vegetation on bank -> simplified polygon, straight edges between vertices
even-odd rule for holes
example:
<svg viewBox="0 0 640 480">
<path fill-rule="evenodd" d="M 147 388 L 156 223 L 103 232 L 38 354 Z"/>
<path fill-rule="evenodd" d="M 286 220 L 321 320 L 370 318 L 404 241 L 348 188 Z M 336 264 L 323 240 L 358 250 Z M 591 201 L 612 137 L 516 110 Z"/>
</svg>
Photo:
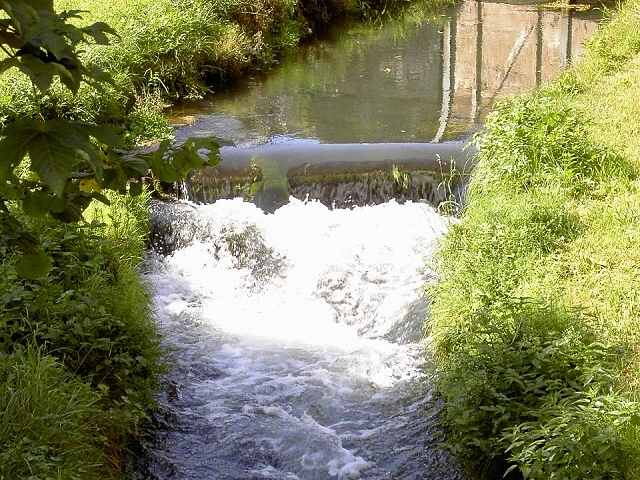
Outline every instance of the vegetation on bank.
<svg viewBox="0 0 640 480">
<path fill-rule="evenodd" d="M 134 198 L 111 194 L 111 206 L 93 205 L 86 213 L 87 221 L 74 224 L 65 224 L 49 219 L 25 219 L 33 232 L 38 232 L 44 249 L 52 257 L 53 265 L 48 277 L 35 280 L 21 278 L 16 271 L 16 263 L 20 258 L 12 234 L 3 222 L 0 230 L 0 479 L 84 479 L 116 477 L 129 436 L 136 431 L 150 406 L 160 370 L 160 352 L 158 339 L 150 317 L 148 295 L 138 276 L 137 268 L 144 254 L 148 229 L 147 193 Z"/>
<path fill-rule="evenodd" d="M 227 82 L 248 71 L 267 68 L 276 62 L 282 51 L 294 47 L 303 39 L 322 29 L 335 18 L 349 16 L 372 17 L 408 4 L 410 0 L 135 0 L 111 2 L 99 0 L 56 0 L 56 9 L 86 11 L 80 23 L 105 22 L 114 28 L 120 36 L 108 45 L 88 45 L 83 56 L 83 62 L 100 67 L 112 75 L 114 84 L 97 89 L 84 84 L 77 96 L 58 84 L 48 95 L 41 96 L 30 87 L 28 79 L 15 70 L 0 77 L 0 126 L 15 119 L 38 115 L 63 117 L 85 122 L 110 123 L 126 126 L 131 143 L 170 136 L 171 130 L 162 114 L 163 109 L 176 99 L 199 99 L 214 86 Z"/>
<path fill-rule="evenodd" d="M 149 190 L 142 187 L 145 174 L 169 183 L 204 162 L 199 153 L 204 146 L 215 155 L 216 145 L 193 140 L 176 149 L 164 142 L 156 153 L 126 154 L 121 150 L 122 141 L 109 126 L 125 127 L 129 146 L 142 139 L 163 137 L 169 132 L 160 111 L 167 100 L 203 96 L 208 86 L 253 69 L 270 65 L 282 49 L 288 48 L 338 15 L 365 14 L 404 4 L 405 0 L 294 1 L 290 0 L 133 0 L 114 2 L 91 0 L 58 0 L 57 9 L 86 10 L 81 19 L 54 15 L 51 0 L 0 0 L 3 16 L 0 43 L 6 55 L 0 61 L 0 480 L 27 479 L 87 480 L 123 477 L 126 446 L 150 410 L 161 367 L 161 349 L 150 315 L 149 296 L 137 273 L 147 242 Z M 114 38 L 108 26 L 95 21 L 110 23 L 119 36 Z"/>
<path fill-rule="evenodd" d="M 483 478 L 510 478 L 579 480 L 640 479 L 640 248 L 640 0 L 629 0 L 589 43 L 584 59 L 554 83 L 535 93 L 505 102 L 493 113 L 478 140 L 480 152 L 460 224 L 454 226 L 444 242 L 437 262 L 442 281 L 435 287 L 431 325 L 439 368 L 439 388 L 445 400 L 444 416 L 452 449 Z"/>
</svg>

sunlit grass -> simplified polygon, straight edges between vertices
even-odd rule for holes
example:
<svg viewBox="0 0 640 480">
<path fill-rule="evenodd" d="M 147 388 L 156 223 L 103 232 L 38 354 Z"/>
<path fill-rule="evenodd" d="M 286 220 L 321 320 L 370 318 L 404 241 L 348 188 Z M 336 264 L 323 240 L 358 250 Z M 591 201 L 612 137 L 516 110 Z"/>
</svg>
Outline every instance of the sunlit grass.
<svg viewBox="0 0 640 480">
<path fill-rule="evenodd" d="M 0 479 L 69 479 L 86 480 L 111 478 L 110 471 L 104 467 L 109 463 L 100 444 L 105 441 L 99 425 L 105 415 L 98 406 L 99 396 L 87 385 L 64 369 L 65 368 L 33 347 L 12 355 L 0 357 Z"/>
<path fill-rule="evenodd" d="M 504 103 L 490 119 L 480 140 L 482 150 L 470 189 L 469 202 L 462 215 L 462 222 L 452 228 L 440 255 L 441 282 L 436 288 L 432 324 L 441 371 L 440 387 L 447 403 L 445 418 L 451 430 L 451 440 L 460 456 L 489 478 L 511 465 L 531 479 L 637 479 L 640 466 L 638 447 L 640 408 L 640 332 L 640 252 L 640 131 L 640 2 L 632 0 L 590 41 L 583 61 L 542 91 Z M 547 350 L 550 356 L 548 364 L 536 356 Z M 599 350 L 595 358 L 589 352 L 595 344 Z M 566 377 L 570 372 L 581 373 L 574 380 Z"/>
</svg>

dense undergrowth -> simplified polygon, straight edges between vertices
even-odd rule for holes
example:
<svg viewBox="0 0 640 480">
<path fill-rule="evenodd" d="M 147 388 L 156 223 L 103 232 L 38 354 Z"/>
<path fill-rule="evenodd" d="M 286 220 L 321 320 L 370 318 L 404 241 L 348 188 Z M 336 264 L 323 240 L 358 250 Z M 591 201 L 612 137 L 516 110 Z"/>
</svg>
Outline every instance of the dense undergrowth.
<svg viewBox="0 0 640 480">
<path fill-rule="evenodd" d="M 100 90 L 85 84 L 77 97 L 59 85 L 45 98 L 35 94 L 26 77 L 16 72 L 4 75 L 0 81 L 0 125 L 18 118 L 37 115 L 58 116 L 89 122 L 112 122 L 125 126 L 132 143 L 168 136 L 172 132 L 162 114 L 162 109 L 176 99 L 198 99 L 213 87 L 229 81 L 249 70 L 269 68 L 283 51 L 295 46 L 304 38 L 320 30 L 335 18 L 347 16 L 373 17 L 408 4 L 410 0 L 133 0 L 110 2 L 99 0 L 56 0 L 56 7 L 62 10 L 83 10 L 83 22 L 105 21 L 117 30 L 119 37 L 109 46 L 89 45 L 83 58 L 87 64 L 98 66 L 113 75 L 113 84 Z"/>
<path fill-rule="evenodd" d="M 148 294 L 138 275 L 149 231 L 148 206 L 149 192 L 135 197 L 110 194 L 111 206 L 92 204 L 80 222 L 64 224 L 54 220 L 26 216 L 12 202 L 3 202 L 11 211 L 0 209 L 0 480 L 75 480 L 123 478 L 128 440 L 135 436 L 153 404 L 153 398 L 162 366 L 162 354 L 151 317 Z M 57 0 L 57 8 L 85 11 L 83 22 L 105 21 L 115 28 L 119 36 L 112 46 L 87 45 L 83 61 L 105 68 L 113 78 L 113 84 L 99 89 L 83 84 L 77 96 L 58 85 L 46 96 L 39 95 L 27 78 L 16 71 L 5 71 L 0 78 L 0 127 L 28 117 L 65 118 L 91 123 L 111 123 L 124 126 L 131 144 L 171 133 L 161 112 L 165 104 L 179 98 L 197 98 L 215 86 L 249 70 L 269 67 L 280 53 L 338 16 L 350 15 L 371 16 L 402 5 L 409 0 L 131 0 L 112 2 L 96 0 Z M 19 275 L 16 267 L 21 257 L 20 241 L 8 219 L 13 216 L 24 223 L 54 263 L 46 279 L 30 280 Z"/>
<path fill-rule="evenodd" d="M 5 222 L 0 227 L 0 479 L 75 479 L 112 478 L 119 469 L 127 437 L 134 433 L 151 405 L 160 367 L 160 350 L 155 330 L 150 318 L 147 293 L 138 276 L 137 267 L 143 256 L 148 228 L 147 207 L 148 193 L 137 197 L 114 196 L 110 207 L 94 205 L 86 213 L 87 220 L 79 224 L 64 224 L 51 220 L 26 219 L 53 260 L 53 268 L 47 279 L 37 280 L 22 279 L 16 273 L 17 254 L 15 240 Z"/>
<path fill-rule="evenodd" d="M 462 218 L 445 239 L 438 261 L 442 282 L 435 288 L 432 325 L 440 374 L 439 387 L 446 402 L 445 417 L 452 449 L 483 478 L 511 478 L 579 480 L 640 479 L 640 289 L 640 122 L 640 0 L 629 0 L 589 43 L 585 58 L 557 81 L 535 93 L 505 102 L 493 113 L 479 139 L 480 152 Z"/>
</svg>

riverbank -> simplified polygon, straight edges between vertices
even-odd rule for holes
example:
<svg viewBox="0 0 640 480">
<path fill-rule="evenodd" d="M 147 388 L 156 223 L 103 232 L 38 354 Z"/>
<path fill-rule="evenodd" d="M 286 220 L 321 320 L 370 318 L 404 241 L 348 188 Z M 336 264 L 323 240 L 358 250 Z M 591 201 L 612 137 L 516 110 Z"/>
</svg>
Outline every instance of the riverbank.
<svg viewBox="0 0 640 480">
<path fill-rule="evenodd" d="M 445 418 L 452 450 L 483 478 L 494 478 L 508 470 L 507 478 L 549 479 L 635 479 L 639 477 L 640 397 L 638 317 L 640 313 L 640 255 L 637 247 L 640 240 L 640 135 L 638 129 L 640 110 L 640 1 L 630 0 L 590 41 L 584 59 L 557 80 L 535 93 L 502 104 L 492 115 L 478 140 L 481 150 L 460 223 L 452 228 L 441 248 L 438 264 L 441 281 L 435 289 L 430 330 L 434 336 L 439 367 L 439 389 L 446 403 Z"/>
<path fill-rule="evenodd" d="M 145 253 L 148 230 L 148 193 L 132 198 L 113 194 L 110 207 L 94 205 L 86 213 L 87 221 L 79 224 L 62 224 L 53 220 L 23 218 L 53 260 L 52 270 L 46 279 L 30 280 L 17 276 L 16 263 L 20 258 L 10 226 L 3 222 L 0 228 L 0 395 L 0 479 L 36 478 L 93 479 L 117 478 L 122 470 L 127 442 L 137 431 L 151 406 L 161 368 L 159 340 L 150 316 L 148 295 L 138 276 L 138 267 Z"/>
<path fill-rule="evenodd" d="M 102 21 L 113 27 L 118 34 L 109 46 L 89 45 L 83 57 L 87 65 L 97 67 L 111 74 L 114 84 L 98 89 L 84 84 L 76 97 L 60 86 L 55 87 L 50 95 L 41 97 L 34 93 L 25 77 L 17 72 L 4 73 L 0 82 L 0 125 L 22 117 L 35 115 L 60 116 L 86 122 L 113 123 L 123 126 L 131 143 L 171 136 L 172 132 L 162 111 L 176 101 L 194 100 L 248 73 L 267 69 L 276 64 L 282 53 L 297 46 L 302 41 L 319 33 L 334 20 L 351 16 L 363 19 L 374 19 L 410 4 L 411 0 L 304 0 L 266 0 L 258 2 L 246 0 L 198 0 L 194 1 L 146 0 L 107 3 L 97 0 L 59 0 L 55 3 L 60 10 L 82 10 L 83 23 Z"/>
<path fill-rule="evenodd" d="M 149 229 L 148 194 L 135 197 L 112 196 L 110 207 L 91 206 L 83 223 L 64 225 L 49 219 L 43 222 L 24 219 L 53 260 L 53 268 L 47 280 L 29 280 L 17 277 L 16 239 L 6 224 L 0 222 L 0 377 L 0 479 L 29 478 L 74 478 L 91 479 L 122 478 L 126 467 L 127 445 L 152 407 L 163 358 L 150 312 L 148 293 L 137 272 L 145 253 Z M 131 144 L 172 134 L 162 113 L 165 104 L 181 99 L 198 98 L 212 85 L 220 85 L 246 73 L 274 65 L 279 55 L 339 16 L 356 15 L 364 19 L 409 2 L 401 0 L 374 2 L 295 2 L 290 0 L 248 1 L 137 1 L 104 3 L 92 0 L 60 0 L 59 7 L 86 10 L 84 21 L 107 21 L 120 35 L 110 47 L 88 46 L 85 54 L 90 63 L 111 72 L 115 83 L 101 91 L 84 85 L 76 98 L 59 87 L 46 97 L 37 96 L 24 77 L 9 70 L 0 79 L 0 125 L 29 116 L 61 117 L 123 126 Z"/>
</svg>

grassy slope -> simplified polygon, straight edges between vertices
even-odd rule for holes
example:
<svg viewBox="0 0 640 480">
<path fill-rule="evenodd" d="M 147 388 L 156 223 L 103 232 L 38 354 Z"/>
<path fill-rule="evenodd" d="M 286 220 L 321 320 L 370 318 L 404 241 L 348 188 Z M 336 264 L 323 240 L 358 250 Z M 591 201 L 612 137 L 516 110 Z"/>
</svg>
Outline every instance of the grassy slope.
<svg viewBox="0 0 640 480">
<path fill-rule="evenodd" d="M 628 0 L 614 19 L 595 35 L 582 62 L 551 85 L 534 94 L 505 103 L 492 117 L 479 141 L 482 149 L 461 223 L 452 229 L 442 248 L 439 266 L 443 281 L 436 287 L 432 323 L 441 373 L 440 388 L 447 403 L 446 418 L 454 448 L 464 460 L 488 478 L 511 465 L 530 479 L 640 479 L 640 397 L 639 349 L 640 343 L 640 179 L 640 1 Z"/>
</svg>

